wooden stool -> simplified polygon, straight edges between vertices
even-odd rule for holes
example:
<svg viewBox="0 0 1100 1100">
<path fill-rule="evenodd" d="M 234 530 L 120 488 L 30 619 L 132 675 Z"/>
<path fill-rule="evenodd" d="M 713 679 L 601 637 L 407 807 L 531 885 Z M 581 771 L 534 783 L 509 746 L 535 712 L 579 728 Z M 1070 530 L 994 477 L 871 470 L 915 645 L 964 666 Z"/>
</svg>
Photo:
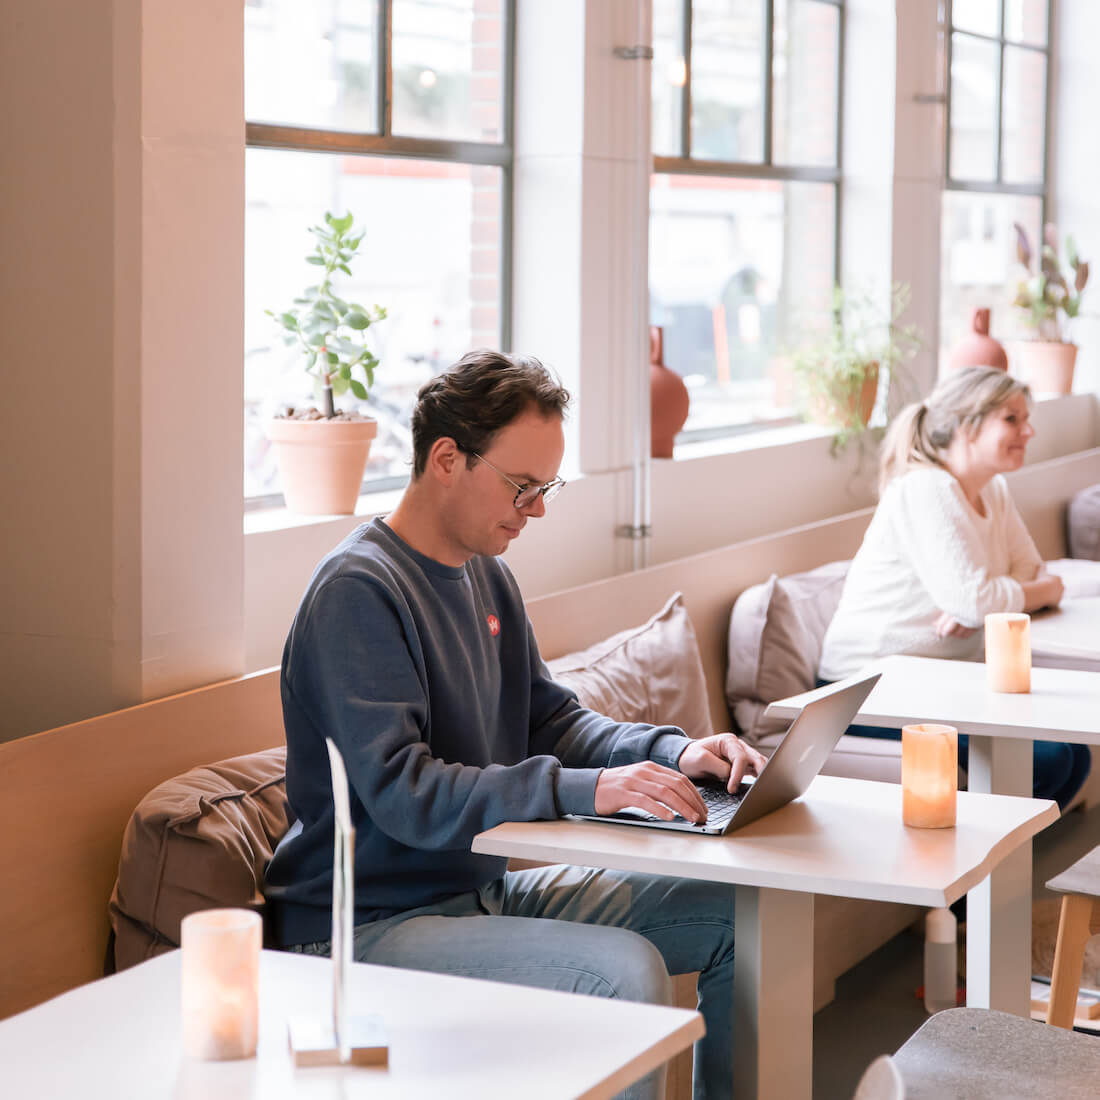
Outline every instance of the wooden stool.
<svg viewBox="0 0 1100 1100">
<path fill-rule="evenodd" d="M 1046 883 L 1048 889 L 1063 894 L 1052 973 L 1051 991 L 1047 1024 L 1063 1028 L 1073 1028 L 1086 946 L 1091 936 L 1100 932 L 1100 846 Z"/>
</svg>

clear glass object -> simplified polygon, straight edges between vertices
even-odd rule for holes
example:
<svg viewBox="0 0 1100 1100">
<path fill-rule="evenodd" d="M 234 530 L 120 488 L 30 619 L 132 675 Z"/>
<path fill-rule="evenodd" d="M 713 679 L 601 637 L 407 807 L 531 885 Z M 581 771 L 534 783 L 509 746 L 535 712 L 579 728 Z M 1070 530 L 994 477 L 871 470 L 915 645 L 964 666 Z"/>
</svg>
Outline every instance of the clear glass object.
<svg viewBox="0 0 1100 1100">
<path fill-rule="evenodd" d="M 932 909 L 926 916 L 924 955 L 924 1003 L 926 1011 L 931 1014 L 956 1007 L 957 995 L 957 948 L 956 941 L 957 925 L 955 916 L 948 908 Z"/>
</svg>

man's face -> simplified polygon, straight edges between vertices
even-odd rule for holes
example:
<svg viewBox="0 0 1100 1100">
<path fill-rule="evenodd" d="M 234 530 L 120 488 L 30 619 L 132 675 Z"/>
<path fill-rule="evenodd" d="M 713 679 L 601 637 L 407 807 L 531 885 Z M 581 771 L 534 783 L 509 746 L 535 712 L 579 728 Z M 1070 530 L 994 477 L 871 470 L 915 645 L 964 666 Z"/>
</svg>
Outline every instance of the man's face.
<svg viewBox="0 0 1100 1100">
<path fill-rule="evenodd" d="M 529 519 L 542 516 L 546 507 L 541 495 L 531 504 L 519 510 L 513 505 L 517 490 L 503 475 L 520 487 L 545 484 L 556 476 L 564 453 L 564 436 L 561 419 L 557 415 L 546 416 L 532 407 L 499 431 L 483 455 L 485 462 L 475 460 L 469 469 L 463 461 L 447 503 L 445 520 L 448 537 L 458 556 L 465 560 L 474 555 L 496 556 L 504 552 L 513 539 L 517 538 Z"/>
</svg>

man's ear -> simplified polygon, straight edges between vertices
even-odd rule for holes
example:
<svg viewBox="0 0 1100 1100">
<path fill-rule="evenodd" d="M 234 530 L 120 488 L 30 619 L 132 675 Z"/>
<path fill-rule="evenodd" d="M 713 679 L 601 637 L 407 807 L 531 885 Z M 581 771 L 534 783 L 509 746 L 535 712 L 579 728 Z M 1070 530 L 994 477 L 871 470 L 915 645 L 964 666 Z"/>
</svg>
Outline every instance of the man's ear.
<svg viewBox="0 0 1100 1100">
<path fill-rule="evenodd" d="M 450 437 L 440 437 L 432 444 L 427 457 L 425 471 L 441 484 L 450 486 L 459 472 L 465 465 L 465 456 L 459 449 L 454 439 Z"/>
</svg>

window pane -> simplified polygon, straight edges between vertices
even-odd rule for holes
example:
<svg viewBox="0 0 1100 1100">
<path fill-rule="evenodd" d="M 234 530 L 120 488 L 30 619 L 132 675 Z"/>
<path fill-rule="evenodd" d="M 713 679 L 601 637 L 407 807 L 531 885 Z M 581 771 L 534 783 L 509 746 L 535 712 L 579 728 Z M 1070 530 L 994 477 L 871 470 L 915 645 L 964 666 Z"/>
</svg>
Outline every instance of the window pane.
<svg viewBox="0 0 1100 1100">
<path fill-rule="evenodd" d="M 782 352 L 793 344 L 806 310 L 828 310 L 833 286 L 835 186 L 827 184 L 663 175 L 654 177 L 651 186 L 649 291 L 651 323 L 664 327 L 665 363 L 685 376 L 692 398 L 687 430 L 744 423 L 784 414 L 791 404 L 790 385 L 783 368 Z"/>
<path fill-rule="evenodd" d="M 760 163 L 763 158 L 763 108 L 764 0 L 696 0 L 693 6 L 691 91 L 692 97 L 692 155 L 698 158 Z"/>
<path fill-rule="evenodd" d="M 955 29 L 966 30 L 988 35 L 1000 35 L 1000 0 L 952 0 L 952 24 Z"/>
<path fill-rule="evenodd" d="M 1042 202 L 1038 197 L 944 191 L 942 214 L 940 361 L 945 363 L 948 352 L 968 333 L 973 309 L 980 307 L 992 308 L 991 335 L 1004 342 L 1024 333 L 1011 303 L 1015 295 L 1015 238 L 1013 223 L 1018 221 L 1026 228 L 1034 248 L 1040 228 Z"/>
<path fill-rule="evenodd" d="M 493 142 L 502 140 L 504 12 L 502 0 L 394 0 L 392 45 L 393 87 L 392 131 L 395 135 Z"/>
<path fill-rule="evenodd" d="M 1010 40 L 1038 45 L 1045 45 L 1047 40 L 1048 0 L 1005 0 L 1005 37 Z"/>
<path fill-rule="evenodd" d="M 308 4 L 295 0 L 268 0 L 245 6 L 245 116 L 248 120 L 325 129 L 377 132 L 377 0 L 320 0 Z"/>
<path fill-rule="evenodd" d="M 779 164 L 830 166 L 836 165 L 837 103 L 837 76 L 839 53 L 839 8 L 807 0 L 776 0 L 773 65 L 773 161 Z"/>
<path fill-rule="evenodd" d="M 681 155 L 682 129 L 682 102 L 686 73 L 682 47 L 683 39 L 682 0 L 653 0 L 653 34 L 654 56 L 652 70 L 652 153 L 658 156 L 677 156 Z"/>
<path fill-rule="evenodd" d="M 999 45 L 955 33 L 952 38 L 951 89 L 951 149 L 949 175 L 958 180 L 994 180 L 996 176 L 997 87 L 999 60 Z"/>
<path fill-rule="evenodd" d="M 1002 177 L 1005 181 L 1015 183 L 1041 183 L 1043 179 L 1044 125 L 1046 98 L 1046 55 L 1038 51 L 1006 46 L 1004 58 Z"/>
<path fill-rule="evenodd" d="M 407 474 L 410 451 L 408 419 L 418 385 L 473 347 L 500 345 L 501 169 L 412 160 L 249 149 L 246 154 L 245 331 L 245 496 L 278 492 L 278 480 L 263 430 L 267 418 L 284 406 L 312 404 L 311 380 L 294 350 L 282 344 L 276 325 L 263 310 L 283 311 L 312 280 L 316 270 L 303 260 L 314 245 L 307 228 L 321 221 L 326 210 L 351 213 L 367 232 L 349 279 L 339 284 L 339 294 L 368 306 L 383 304 L 390 315 L 371 330 L 374 351 L 381 361 L 367 411 L 379 419 L 379 434 L 371 449 L 367 478 Z M 361 405 L 351 394 L 338 398 L 338 406 L 349 410 Z"/>
</svg>

